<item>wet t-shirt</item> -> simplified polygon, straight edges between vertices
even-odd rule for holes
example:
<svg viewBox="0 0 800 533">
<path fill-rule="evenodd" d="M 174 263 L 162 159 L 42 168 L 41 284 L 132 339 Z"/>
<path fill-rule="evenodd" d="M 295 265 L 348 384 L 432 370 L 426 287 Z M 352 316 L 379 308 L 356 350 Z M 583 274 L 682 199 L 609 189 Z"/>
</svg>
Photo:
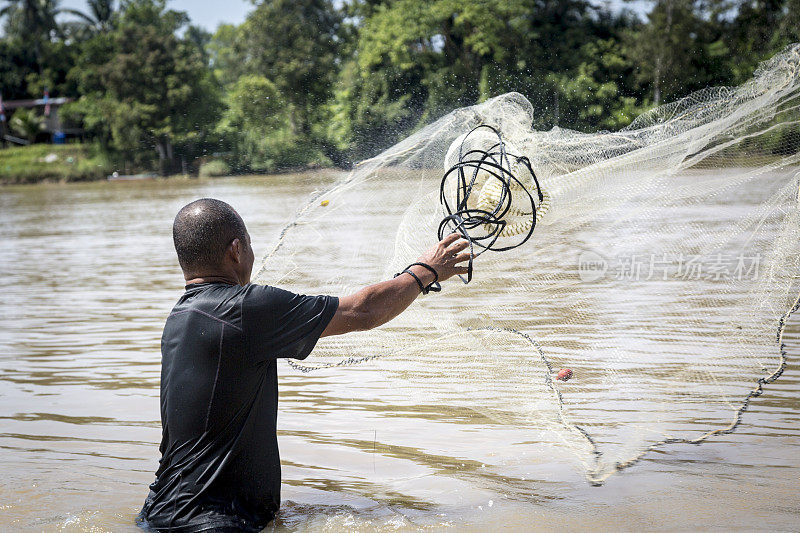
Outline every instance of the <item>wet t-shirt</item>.
<svg viewBox="0 0 800 533">
<path fill-rule="evenodd" d="M 280 503 L 280 461 L 276 433 L 278 391 L 277 387 L 276 358 L 307 358 L 337 309 L 339 299 L 328 296 L 303 296 L 269 286 L 206 283 L 189 285 L 167 319 L 162 338 L 162 365 L 160 399 L 162 427 L 161 458 L 156 477 L 138 519 L 140 525 L 153 529 L 184 532 L 261 529 L 271 520 Z"/>
</svg>

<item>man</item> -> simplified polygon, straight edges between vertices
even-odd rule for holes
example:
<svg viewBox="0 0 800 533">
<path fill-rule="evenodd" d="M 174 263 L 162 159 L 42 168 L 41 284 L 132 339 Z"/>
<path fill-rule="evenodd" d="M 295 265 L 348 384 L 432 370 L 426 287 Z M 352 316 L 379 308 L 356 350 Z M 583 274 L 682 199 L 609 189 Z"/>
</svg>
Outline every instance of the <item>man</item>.
<svg viewBox="0 0 800 533">
<path fill-rule="evenodd" d="M 466 273 L 467 267 L 455 266 L 469 259 L 468 243 L 453 233 L 420 257 L 418 262 L 393 279 L 372 285 L 346 297 L 297 295 L 277 288 L 249 283 L 255 257 L 244 222 L 228 203 L 212 199 L 201 199 L 182 207 L 173 224 L 174 243 L 187 288 L 167 319 L 162 338 L 161 410 L 162 426 L 161 458 L 154 482 L 137 521 L 141 526 L 162 531 L 258 531 L 272 519 L 280 503 L 280 461 L 276 436 L 277 390 L 276 358 L 307 358 L 320 337 L 366 330 L 380 326 L 400 314 L 424 291 L 456 274 Z"/>
</svg>

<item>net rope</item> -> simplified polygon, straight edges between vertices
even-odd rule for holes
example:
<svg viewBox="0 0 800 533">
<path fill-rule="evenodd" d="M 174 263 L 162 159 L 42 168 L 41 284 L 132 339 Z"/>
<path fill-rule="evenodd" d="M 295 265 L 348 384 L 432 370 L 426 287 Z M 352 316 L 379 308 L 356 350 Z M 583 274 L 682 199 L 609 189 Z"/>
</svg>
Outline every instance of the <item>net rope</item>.
<svg viewBox="0 0 800 533">
<path fill-rule="evenodd" d="M 798 306 L 800 238 L 800 45 L 792 45 L 761 65 L 749 82 L 734 88 L 709 88 L 645 113 L 621 131 L 586 134 L 559 128 L 539 132 L 531 128 L 536 108 L 520 94 L 510 93 L 452 112 L 375 157 L 362 162 L 331 187 L 312 196 L 281 231 L 254 279 L 304 293 L 347 294 L 399 271 L 446 232 L 457 230 L 469 237 L 477 256 L 470 284 L 446 282 L 440 294 L 420 297 L 401 317 L 373 331 L 322 339 L 308 362 L 289 361 L 299 372 L 363 365 L 385 377 L 388 393 L 398 405 L 435 405 L 440 409 L 467 409 L 571 451 L 591 483 L 600 484 L 615 472 L 635 464 L 651 450 L 673 443 L 699 443 L 737 429 L 751 401 L 780 376 L 786 364 L 785 323 Z M 555 380 L 554 370 L 569 366 L 575 375 L 567 384 Z"/>
<path fill-rule="evenodd" d="M 537 221 L 546 211 L 543 194 L 528 157 L 510 154 L 499 130 L 487 125 L 479 125 L 453 143 L 445 159 L 445 164 L 454 163 L 444 174 L 440 187 L 440 201 L 447 214 L 439 224 L 437 235 L 440 240 L 450 233 L 458 232 L 468 241 L 471 254 L 466 277 L 460 276 L 465 283 L 471 282 L 474 259 L 486 251 L 503 252 L 522 246 L 532 235 Z M 487 129 L 490 133 L 486 149 L 470 147 L 469 143 L 476 133 L 484 133 Z M 499 245 L 499 238 L 510 238 L 521 235 L 520 239 Z M 539 202 L 539 210 L 528 187 L 533 186 Z"/>
</svg>

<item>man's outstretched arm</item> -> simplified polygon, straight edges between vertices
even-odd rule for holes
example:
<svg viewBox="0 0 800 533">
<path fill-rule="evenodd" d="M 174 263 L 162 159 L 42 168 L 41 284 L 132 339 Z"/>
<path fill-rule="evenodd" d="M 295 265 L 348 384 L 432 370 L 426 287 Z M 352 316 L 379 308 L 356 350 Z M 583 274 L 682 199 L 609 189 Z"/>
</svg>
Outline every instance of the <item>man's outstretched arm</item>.
<svg viewBox="0 0 800 533">
<path fill-rule="evenodd" d="M 354 294 L 340 298 L 338 309 L 321 336 L 337 335 L 351 332 L 368 330 L 379 326 L 396 317 L 410 305 L 420 293 L 419 285 L 412 275 L 405 273 L 395 278 L 368 286 Z M 440 281 L 444 281 L 457 274 L 467 274 L 467 266 L 457 266 L 470 258 L 470 253 L 464 251 L 470 244 L 458 234 L 454 233 L 449 235 L 421 256 L 417 261 L 428 265 L 436 271 Z M 409 268 L 418 278 L 425 287 L 434 282 L 434 274 L 424 267 L 416 265 Z"/>
</svg>

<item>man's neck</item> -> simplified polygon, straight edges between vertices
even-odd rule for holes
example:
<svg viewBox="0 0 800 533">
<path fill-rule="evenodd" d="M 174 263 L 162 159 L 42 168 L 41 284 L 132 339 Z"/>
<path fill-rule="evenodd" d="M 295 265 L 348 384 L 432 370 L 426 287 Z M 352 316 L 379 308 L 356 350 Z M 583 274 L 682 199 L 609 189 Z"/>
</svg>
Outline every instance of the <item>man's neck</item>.
<svg viewBox="0 0 800 533">
<path fill-rule="evenodd" d="M 186 279 L 186 285 L 198 284 L 207 283 L 224 283 L 232 285 L 240 285 L 239 281 L 234 277 L 229 275 L 201 275 Z"/>
</svg>

